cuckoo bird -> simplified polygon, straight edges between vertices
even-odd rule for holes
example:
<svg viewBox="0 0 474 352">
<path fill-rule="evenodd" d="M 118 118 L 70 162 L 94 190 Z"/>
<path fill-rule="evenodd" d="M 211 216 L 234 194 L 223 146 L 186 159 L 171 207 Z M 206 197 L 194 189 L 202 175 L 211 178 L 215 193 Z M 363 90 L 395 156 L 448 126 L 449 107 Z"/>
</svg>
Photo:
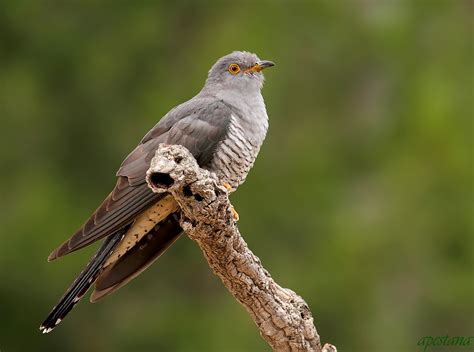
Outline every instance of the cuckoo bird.
<svg viewBox="0 0 474 352">
<path fill-rule="evenodd" d="M 105 238 L 101 246 L 63 296 L 40 327 L 42 333 L 47 333 L 57 326 L 94 283 L 95 288 L 89 300 L 94 302 L 115 291 L 140 274 L 162 254 L 182 233 L 179 223 L 179 207 L 170 195 L 155 194 L 148 188 L 145 177 L 152 158 L 160 143 L 183 145 L 190 151 L 201 167 L 215 173 L 222 184 L 231 192 L 243 183 L 255 160 L 267 132 L 268 118 L 261 90 L 264 82 L 263 69 L 274 66 L 274 62 L 261 60 L 253 53 L 237 51 L 220 58 L 211 68 L 203 88 L 195 97 L 171 110 L 146 134 L 139 144 L 125 159 L 116 174 L 117 182 L 113 190 L 85 223 L 73 236 L 58 247 L 48 257 L 49 262 Z"/>
</svg>

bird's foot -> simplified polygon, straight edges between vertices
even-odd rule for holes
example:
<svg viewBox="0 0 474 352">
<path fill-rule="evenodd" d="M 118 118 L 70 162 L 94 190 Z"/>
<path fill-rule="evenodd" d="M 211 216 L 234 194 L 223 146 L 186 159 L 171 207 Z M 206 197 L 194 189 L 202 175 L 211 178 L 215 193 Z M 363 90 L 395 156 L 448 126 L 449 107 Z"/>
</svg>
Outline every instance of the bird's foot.
<svg viewBox="0 0 474 352">
<path fill-rule="evenodd" d="M 233 190 L 232 186 L 228 183 L 226 182 L 224 182 L 223 185 L 224 188 L 229 192 Z"/>
<path fill-rule="evenodd" d="M 233 219 L 236 223 L 239 219 L 239 215 L 236 211 L 232 205 L 231 206 L 232 217 Z M 228 193 L 233 191 L 234 190 L 231 185 L 227 182 L 223 182 L 222 185 L 226 190 Z"/>
<path fill-rule="evenodd" d="M 233 220 L 236 222 L 239 220 L 239 215 L 236 211 L 232 205 L 231 206 L 231 211 Z"/>
</svg>

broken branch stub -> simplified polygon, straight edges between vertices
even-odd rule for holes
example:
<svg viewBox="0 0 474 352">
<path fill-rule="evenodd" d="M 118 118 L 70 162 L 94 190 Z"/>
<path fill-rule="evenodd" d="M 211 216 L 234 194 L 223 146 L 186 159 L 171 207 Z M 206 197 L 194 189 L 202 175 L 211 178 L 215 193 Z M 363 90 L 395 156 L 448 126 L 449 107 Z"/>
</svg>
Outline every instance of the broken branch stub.
<svg viewBox="0 0 474 352">
<path fill-rule="evenodd" d="M 228 192 L 213 173 L 200 168 L 196 161 L 186 148 L 178 145 L 169 145 L 161 144 L 151 162 L 146 178 L 149 187 L 156 193 L 168 192 L 173 196 L 181 209 L 181 226 L 190 238 L 197 242 L 214 273 L 219 277 L 230 292 L 247 310 L 258 327 L 261 335 L 275 351 L 297 351 L 336 352 L 335 346 L 327 344 L 321 349 L 320 339 L 313 322 L 313 318 L 309 308 L 303 299 L 290 289 L 283 288 L 277 284 L 263 267 L 259 259 L 250 250 L 240 234 L 232 215 L 232 208 L 228 198 Z"/>
</svg>

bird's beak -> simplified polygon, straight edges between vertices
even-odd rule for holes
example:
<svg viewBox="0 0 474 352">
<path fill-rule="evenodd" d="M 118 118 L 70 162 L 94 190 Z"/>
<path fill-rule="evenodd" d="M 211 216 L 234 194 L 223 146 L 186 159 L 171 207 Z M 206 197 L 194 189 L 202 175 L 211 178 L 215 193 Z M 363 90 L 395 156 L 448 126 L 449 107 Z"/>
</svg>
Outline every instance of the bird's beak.
<svg viewBox="0 0 474 352">
<path fill-rule="evenodd" d="M 245 70 L 246 74 L 248 72 L 259 72 L 268 67 L 276 66 L 275 65 L 272 61 L 264 60 L 263 60 L 258 62 L 255 65 Z"/>
</svg>

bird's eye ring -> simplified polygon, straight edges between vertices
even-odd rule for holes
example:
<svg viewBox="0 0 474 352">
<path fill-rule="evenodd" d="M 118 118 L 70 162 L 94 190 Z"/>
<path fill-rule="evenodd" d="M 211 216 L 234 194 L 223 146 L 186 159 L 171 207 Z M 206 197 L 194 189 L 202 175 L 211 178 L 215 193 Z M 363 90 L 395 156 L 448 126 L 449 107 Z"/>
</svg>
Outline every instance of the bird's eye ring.
<svg viewBox="0 0 474 352">
<path fill-rule="evenodd" d="M 231 74 L 235 74 L 234 75 L 240 72 L 240 70 L 241 70 L 239 65 L 237 64 L 231 64 L 228 66 L 228 70 Z"/>
</svg>

